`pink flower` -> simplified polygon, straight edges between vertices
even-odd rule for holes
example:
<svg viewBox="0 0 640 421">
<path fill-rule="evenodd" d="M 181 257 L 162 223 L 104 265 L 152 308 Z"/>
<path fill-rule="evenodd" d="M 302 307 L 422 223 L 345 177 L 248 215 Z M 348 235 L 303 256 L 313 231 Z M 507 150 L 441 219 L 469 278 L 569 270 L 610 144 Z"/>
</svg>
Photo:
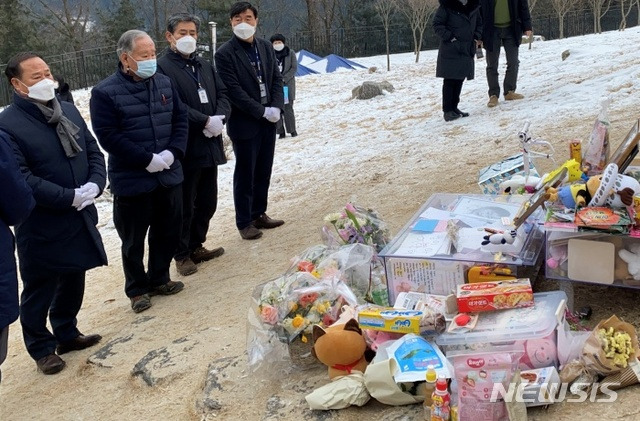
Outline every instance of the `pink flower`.
<svg viewBox="0 0 640 421">
<path fill-rule="evenodd" d="M 356 209 L 355 208 L 351 203 L 347 203 L 345 207 L 345 209 L 353 214 L 354 213 L 356 213 Z"/>
<path fill-rule="evenodd" d="M 319 295 L 318 293 L 308 293 L 310 294 L 305 294 L 300 297 L 299 302 L 302 307 L 307 307 L 308 305 L 312 305 L 317 299 Z"/>
<path fill-rule="evenodd" d="M 331 326 L 334 322 L 335 324 L 335 319 L 328 313 L 325 313 L 322 318 L 322 324 L 326 327 Z"/>
<path fill-rule="evenodd" d="M 346 242 L 347 241 L 350 239 L 351 235 L 351 231 L 348 229 L 339 229 L 338 232 L 342 240 Z"/>
<path fill-rule="evenodd" d="M 269 324 L 274 325 L 277 323 L 278 319 L 278 311 L 275 307 L 268 305 L 263 305 L 261 308 L 261 317 L 264 322 Z"/>
<path fill-rule="evenodd" d="M 312 262 L 303 260 L 299 262 L 297 266 L 297 270 L 300 272 L 307 272 L 312 273 L 315 268 L 314 264 Z"/>
</svg>

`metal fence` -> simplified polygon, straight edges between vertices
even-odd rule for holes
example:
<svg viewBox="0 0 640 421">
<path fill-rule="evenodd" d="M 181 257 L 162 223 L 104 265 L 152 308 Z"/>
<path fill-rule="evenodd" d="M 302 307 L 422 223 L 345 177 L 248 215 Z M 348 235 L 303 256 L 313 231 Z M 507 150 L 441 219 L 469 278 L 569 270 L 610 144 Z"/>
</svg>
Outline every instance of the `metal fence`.
<svg viewBox="0 0 640 421">
<path fill-rule="evenodd" d="M 307 32 L 299 32 L 289 37 L 288 43 L 295 50 L 305 49 L 321 56 L 333 53 L 346 57 L 362 57 L 386 53 L 386 41 L 384 27 L 379 26 L 348 29 L 341 28 L 331 31 L 331 33 L 313 36 Z M 63 76 L 73 90 L 92 86 L 116 70 L 117 60 L 115 45 L 59 55 L 44 57 L 54 74 Z M 588 34 L 593 32 L 593 15 L 588 9 L 568 13 L 564 21 L 565 37 Z M 390 53 L 408 52 L 413 50 L 413 39 L 410 31 L 406 25 L 389 27 Z M 533 16 L 534 32 L 548 39 L 559 38 L 558 18 L 554 15 Z M 610 10 L 602 19 L 602 30 L 606 31 L 618 29 L 621 15 L 619 7 Z M 9 104 L 11 100 L 12 89 L 5 77 L 0 77 L 0 107 Z M 424 33 L 422 49 L 436 49 L 439 42 L 429 25 Z M 637 10 L 634 7 L 627 19 L 627 27 L 636 26 L 638 17 Z M 6 66 L 2 65 L 0 69 L 3 75 Z"/>
</svg>

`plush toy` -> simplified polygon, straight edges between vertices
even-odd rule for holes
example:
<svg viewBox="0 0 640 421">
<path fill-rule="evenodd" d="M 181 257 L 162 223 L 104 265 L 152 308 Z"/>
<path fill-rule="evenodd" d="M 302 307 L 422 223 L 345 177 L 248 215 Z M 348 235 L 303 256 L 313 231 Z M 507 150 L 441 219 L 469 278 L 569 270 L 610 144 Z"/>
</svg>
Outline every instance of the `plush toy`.
<svg viewBox="0 0 640 421">
<path fill-rule="evenodd" d="M 483 240 L 481 244 L 483 245 L 494 244 L 513 244 L 517 236 L 517 230 L 495 231 L 497 232 L 493 232 L 488 235 L 483 236 Z"/>
<path fill-rule="evenodd" d="M 555 365 L 557 357 L 557 349 L 552 339 L 547 338 L 543 338 L 541 339 L 533 339 L 525 341 L 524 345 L 525 347 L 525 353 L 520 360 L 521 368 L 531 369 L 547 367 Z"/>
<path fill-rule="evenodd" d="M 629 244 L 628 249 L 622 249 L 618 251 L 619 257 L 627 263 L 629 275 L 632 276 L 634 280 L 640 280 L 640 243 L 634 243 L 630 245 Z"/>
<path fill-rule="evenodd" d="M 607 206 L 615 208 L 619 208 L 633 205 L 634 200 L 634 196 L 640 194 L 640 184 L 635 178 L 618 173 L 618 166 L 614 163 L 610 163 L 604 170 L 602 174 L 591 177 L 587 183 L 587 188 L 592 198 L 588 206 Z"/>
<path fill-rule="evenodd" d="M 582 182 L 572 184 L 563 186 L 558 189 L 551 187 L 547 187 L 545 192 L 547 201 L 554 202 L 560 201 L 565 208 L 574 209 L 581 206 L 585 206 L 591 198 L 587 189 L 586 183 Z"/>
<path fill-rule="evenodd" d="M 368 348 L 362 332 L 356 319 L 351 319 L 344 324 L 335 324 L 324 329 L 318 325 L 313 326 L 313 338 L 314 344 L 312 349 L 312 353 L 319 361 L 328 366 L 329 379 L 334 379 L 335 377 L 349 375 L 353 371 L 359 371 L 364 373 L 368 364 L 373 358 L 373 352 Z"/>
</svg>

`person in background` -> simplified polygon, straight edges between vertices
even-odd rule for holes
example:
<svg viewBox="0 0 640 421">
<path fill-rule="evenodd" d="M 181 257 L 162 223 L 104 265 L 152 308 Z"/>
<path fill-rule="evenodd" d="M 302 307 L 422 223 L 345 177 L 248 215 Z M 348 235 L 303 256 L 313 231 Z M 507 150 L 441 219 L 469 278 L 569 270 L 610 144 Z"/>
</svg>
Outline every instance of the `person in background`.
<svg viewBox="0 0 640 421">
<path fill-rule="evenodd" d="M 501 44 L 504 48 L 507 62 L 507 67 L 503 83 L 504 100 L 516 100 L 525 98 L 522 94 L 516 93 L 519 67 L 519 60 L 518 55 L 523 33 L 529 38 L 532 34 L 531 17 L 527 0 L 480 0 L 483 23 L 482 44 L 486 51 L 486 75 L 489 88 L 488 93 L 490 98 L 487 106 L 491 108 L 498 105 L 500 93 L 499 75 L 498 70 Z"/>
<path fill-rule="evenodd" d="M 293 107 L 295 98 L 296 88 L 295 76 L 297 71 L 297 59 L 294 51 L 290 47 L 285 44 L 286 40 L 282 34 L 275 34 L 270 39 L 274 49 L 280 73 L 282 74 L 284 86 L 284 117 L 279 120 L 276 124 L 276 131 L 280 139 L 285 138 L 286 135 L 285 130 L 293 137 L 297 137 L 294 109 Z"/>
<path fill-rule="evenodd" d="M 74 100 L 71 92 L 69 84 L 65 81 L 63 77 L 58 75 L 54 75 L 54 80 L 58 85 L 55 90 L 56 94 L 57 94 L 60 101 L 65 101 L 74 104 Z"/>
<path fill-rule="evenodd" d="M 115 226 L 122 243 L 122 261 L 125 278 L 125 294 L 130 298 L 132 311 L 139 313 L 151 307 L 150 295 L 171 295 L 182 291 L 184 283 L 170 280 L 169 268 L 179 243 L 182 223 L 182 190 L 183 174 L 181 162 L 187 145 L 188 123 L 187 110 L 168 77 L 157 73 L 156 51 L 154 41 L 144 31 L 130 30 L 122 34 L 117 44 L 118 67 L 115 72 L 93 88 L 90 103 L 90 112 L 93 129 L 101 145 L 109 153 L 108 170 L 111 191 L 114 197 L 113 217 Z M 145 271 L 144 258 L 145 238 L 148 232 L 148 263 Z"/>
<path fill-rule="evenodd" d="M 0 180 L 2 180 L 2 193 L 0 197 L 0 366 L 5 361 L 7 354 L 9 325 L 18 318 L 19 310 L 17 273 L 14 255 L 14 235 L 8 226 L 18 224 L 25 220 L 35 205 L 31 189 L 27 184 L 17 164 L 12 148 L 9 143 L 9 137 L 5 132 L 0 132 Z"/>
<path fill-rule="evenodd" d="M 170 77 L 188 111 L 189 121 L 188 143 L 185 156 L 182 161 L 184 174 L 182 232 L 175 258 L 176 267 L 179 274 L 187 276 L 197 271 L 197 264 L 221 256 L 225 248 L 217 247 L 209 250 L 203 246 L 211 220 L 217 208 L 218 184 L 218 166 L 227 163 L 223 147 L 222 132 L 232 109 L 226 95 L 227 91 L 211 63 L 196 54 L 196 46 L 201 20 L 196 16 L 188 14 L 176 14 L 168 19 L 165 37 L 169 45 L 158 62 L 158 71 Z"/>
<path fill-rule="evenodd" d="M 234 200 L 236 215 L 236 225 L 242 238 L 252 240 L 260 238 L 263 233 L 259 229 L 270 229 L 283 225 L 285 221 L 270 218 L 266 213 L 268 200 L 268 194 L 275 150 L 276 124 L 284 107 L 283 86 L 282 76 L 279 72 L 273 46 L 267 41 L 255 36 L 258 19 L 257 9 L 248 2 L 237 2 L 230 8 L 230 21 L 234 35 L 216 51 L 215 58 L 217 69 L 227 89 L 232 108 L 232 112 L 227 125 L 227 132 L 232 141 L 236 161 L 234 173 Z"/>
<path fill-rule="evenodd" d="M 35 207 L 29 215 L 15 230 L 20 273 L 23 284 L 20 302 L 20 318 L 25 345 L 30 356 L 34 359 L 39 370 L 46 374 L 54 374 L 64 369 L 66 363 L 59 355 L 93 346 L 101 340 L 101 335 L 83 335 L 77 327 L 77 319 L 84 297 L 86 270 L 107 264 L 107 258 L 97 226 L 98 214 L 94 202 L 105 186 L 106 176 L 104 157 L 78 109 L 68 102 L 60 102 L 55 95 L 55 83 L 47 63 L 37 54 L 27 52 L 14 55 L 7 63 L 5 73 L 14 90 L 13 103 L 0 114 L 0 129 L 7 133 L 15 156 L 22 173 L 33 192 Z M 47 318 L 51 326 L 53 333 L 47 328 Z"/>
<path fill-rule="evenodd" d="M 482 32 L 482 23 L 478 0 L 440 0 L 440 5 L 433 18 L 433 27 L 436 34 L 440 39 L 435 76 L 443 78 L 442 97 L 442 107 L 445 121 L 450 121 L 470 115 L 458 108 L 463 83 L 465 79 L 474 80 L 475 66 L 474 61 L 476 50 L 479 46 Z"/>
</svg>

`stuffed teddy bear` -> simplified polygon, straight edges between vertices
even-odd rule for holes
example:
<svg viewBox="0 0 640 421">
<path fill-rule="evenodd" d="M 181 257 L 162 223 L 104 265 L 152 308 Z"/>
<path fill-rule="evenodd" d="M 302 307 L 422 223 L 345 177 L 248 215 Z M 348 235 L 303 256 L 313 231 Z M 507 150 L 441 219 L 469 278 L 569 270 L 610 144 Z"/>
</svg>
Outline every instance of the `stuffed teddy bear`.
<svg viewBox="0 0 640 421">
<path fill-rule="evenodd" d="M 628 246 L 628 250 L 624 248 L 618 251 L 619 257 L 627 263 L 629 275 L 633 277 L 634 280 L 640 280 L 640 243 L 633 243 Z"/>
<path fill-rule="evenodd" d="M 313 344 L 312 353 L 319 361 L 328 366 L 329 379 L 334 379 L 335 377 L 348 375 L 353 371 L 358 371 L 364 373 L 368 364 L 373 358 L 373 352 L 368 347 L 362 332 L 356 319 L 351 319 L 344 324 L 334 324 L 325 329 L 318 325 L 314 325 L 313 330 Z"/>
</svg>

